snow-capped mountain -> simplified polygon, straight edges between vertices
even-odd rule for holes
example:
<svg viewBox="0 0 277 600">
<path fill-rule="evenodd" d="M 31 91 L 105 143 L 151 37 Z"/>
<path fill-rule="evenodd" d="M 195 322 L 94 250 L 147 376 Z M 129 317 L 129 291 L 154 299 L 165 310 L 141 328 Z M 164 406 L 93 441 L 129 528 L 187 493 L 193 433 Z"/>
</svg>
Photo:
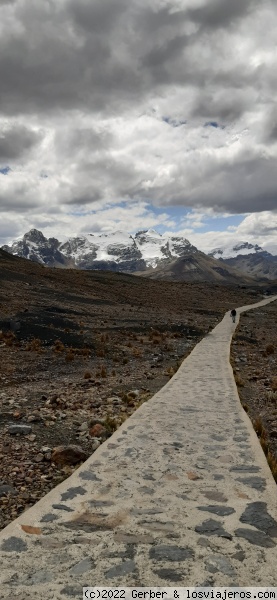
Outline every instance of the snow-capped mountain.
<svg viewBox="0 0 277 600">
<path fill-rule="evenodd" d="M 197 252 L 197 248 L 184 238 L 176 236 L 169 237 L 160 234 L 152 229 L 140 231 L 133 235 L 123 231 L 116 231 L 112 233 L 99 235 L 91 234 L 85 236 L 71 237 L 62 243 L 55 238 L 47 238 L 39 231 L 33 228 L 20 239 L 9 245 L 3 246 L 3 249 L 12 254 L 32 260 L 48 266 L 67 267 L 86 269 L 104 269 L 133 272 L 142 271 L 150 267 L 154 268 L 162 262 L 169 261 L 189 253 Z"/>
<path fill-rule="evenodd" d="M 250 243 L 246 242 L 239 242 L 235 244 L 230 244 L 225 246 L 216 248 L 207 254 L 214 258 L 220 258 L 225 259 L 234 258 L 240 255 L 244 255 L 255 254 L 260 252 L 264 252 L 262 248 L 256 244 L 254 245 Z"/>
<path fill-rule="evenodd" d="M 277 257 L 268 252 L 256 244 L 254 245 L 247 242 L 240 242 L 234 245 L 230 244 L 223 247 L 217 248 L 210 252 L 209 256 L 219 259 L 220 262 L 224 262 L 225 264 L 234 268 L 239 272 L 250 277 L 267 279 L 272 280 L 277 279 Z"/>
<path fill-rule="evenodd" d="M 53 237 L 47 238 L 38 230 L 32 229 L 20 239 L 1 248 L 11 254 L 26 258 L 44 265 L 63 268 L 96 269 L 129 272 L 129 273 L 142 272 L 157 268 L 157 274 L 179 258 L 184 257 L 202 260 L 205 254 L 201 252 L 186 239 L 179 236 L 170 236 L 162 235 L 152 229 L 140 231 L 135 234 L 130 234 L 124 231 L 116 231 L 112 233 L 71 237 L 64 241 L 60 241 Z M 277 279 L 277 256 L 273 256 L 256 244 L 245 242 L 235 244 L 217 248 L 209 253 L 209 257 L 215 261 L 214 270 L 218 271 L 223 269 L 222 263 L 232 267 L 243 276 L 267 279 Z M 191 263 L 186 262 L 186 268 L 191 267 Z"/>
</svg>

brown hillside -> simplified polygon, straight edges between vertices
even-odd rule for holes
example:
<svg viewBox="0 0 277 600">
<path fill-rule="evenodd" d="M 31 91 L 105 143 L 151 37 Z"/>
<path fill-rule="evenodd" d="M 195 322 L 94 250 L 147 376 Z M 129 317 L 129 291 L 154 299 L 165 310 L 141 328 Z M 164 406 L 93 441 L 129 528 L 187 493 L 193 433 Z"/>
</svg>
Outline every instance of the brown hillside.
<svg viewBox="0 0 277 600">
<path fill-rule="evenodd" d="M 179 258 L 163 265 L 158 266 L 156 269 L 151 269 L 144 273 L 139 273 L 139 275 L 147 277 L 151 279 L 160 279 L 170 281 L 205 282 L 224 284 L 254 284 L 254 280 L 250 277 L 237 271 L 233 268 L 221 261 L 211 258 L 201 252 L 196 252 Z"/>
</svg>

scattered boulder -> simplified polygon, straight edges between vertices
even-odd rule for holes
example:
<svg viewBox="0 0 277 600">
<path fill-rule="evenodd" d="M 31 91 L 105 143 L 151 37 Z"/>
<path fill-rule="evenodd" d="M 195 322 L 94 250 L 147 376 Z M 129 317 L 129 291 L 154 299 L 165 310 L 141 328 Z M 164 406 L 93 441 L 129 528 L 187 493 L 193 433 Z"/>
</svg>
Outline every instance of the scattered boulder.
<svg viewBox="0 0 277 600">
<path fill-rule="evenodd" d="M 54 394 L 47 400 L 47 404 L 54 405 L 58 404 L 58 400 L 59 398 L 58 394 Z"/>
<path fill-rule="evenodd" d="M 130 397 L 134 398 L 138 397 L 140 392 L 138 391 L 140 390 L 137 389 L 129 391 L 127 395 Z"/>
<path fill-rule="evenodd" d="M 83 462 L 88 458 L 88 454 L 79 446 L 75 445 L 69 445 L 67 446 L 60 446 L 53 449 L 51 460 L 58 465 L 74 465 L 80 463 L 78 462 Z"/>
<path fill-rule="evenodd" d="M 86 422 L 84 422 L 78 427 L 78 431 L 81 432 L 86 432 L 88 429 L 88 423 Z"/>
<path fill-rule="evenodd" d="M 90 443 L 90 445 L 91 451 L 95 451 L 101 444 L 101 441 L 97 438 L 91 438 Z"/>
<path fill-rule="evenodd" d="M 51 452 L 51 448 L 47 446 L 43 446 L 41 449 L 42 454 L 43 453 L 47 453 Z"/>
<path fill-rule="evenodd" d="M 90 436 L 93 437 L 98 438 L 105 439 L 108 437 L 108 433 L 106 428 L 102 425 L 98 423 L 97 423 L 90 428 L 89 431 Z"/>
<path fill-rule="evenodd" d="M 43 453 L 38 453 L 34 458 L 35 462 L 42 462 L 44 458 L 44 457 Z"/>
<path fill-rule="evenodd" d="M 31 433 L 32 429 L 32 427 L 27 425 L 21 424 L 13 424 L 8 427 L 8 433 L 10 433 L 12 435 L 17 435 L 15 434 L 23 435 L 27 435 Z"/>
<path fill-rule="evenodd" d="M 4 485 L 0 485 L 0 497 L 5 496 L 9 494 L 15 496 L 13 495 L 17 495 L 17 490 L 10 485 L 6 484 L 2 484 Z"/>
<path fill-rule="evenodd" d="M 29 423 L 34 422 L 38 422 L 42 420 L 40 412 L 37 410 L 35 411 L 33 411 L 33 413 L 27 417 L 27 422 Z"/>
</svg>

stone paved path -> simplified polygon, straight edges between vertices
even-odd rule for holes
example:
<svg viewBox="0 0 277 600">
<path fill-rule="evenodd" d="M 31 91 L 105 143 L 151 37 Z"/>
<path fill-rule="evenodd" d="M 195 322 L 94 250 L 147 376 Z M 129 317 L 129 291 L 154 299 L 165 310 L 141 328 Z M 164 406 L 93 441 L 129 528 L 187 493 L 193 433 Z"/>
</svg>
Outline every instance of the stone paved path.
<svg viewBox="0 0 277 600">
<path fill-rule="evenodd" d="M 229 586 L 277 586 L 277 523 L 276 486 L 249 419 L 241 407 L 229 360 L 230 340 L 235 327 L 227 313 L 220 324 L 198 344 L 168 384 L 146 403 L 69 478 L 57 487 L 0 533 L 0 582 L 1 598 L 60 600 L 73 597 L 82 599 L 82 586 L 104 585 L 155 586 Z M 276 300 L 277 296 L 238 310 L 238 313 Z"/>
</svg>

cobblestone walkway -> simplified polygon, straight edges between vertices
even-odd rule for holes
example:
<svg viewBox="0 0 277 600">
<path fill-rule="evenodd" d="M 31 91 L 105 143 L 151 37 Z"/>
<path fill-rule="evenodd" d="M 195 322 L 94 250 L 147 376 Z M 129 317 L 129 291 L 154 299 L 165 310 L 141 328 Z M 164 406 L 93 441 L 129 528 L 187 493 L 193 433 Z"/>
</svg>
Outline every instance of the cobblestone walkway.
<svg viewBox="0 0 277 600">
<path fill-rule="evenodd" d="M 220 324 L 198 344 L 168 384 L 146 403 L 70 477 L 0 533 L 0 598 L 63 600 L 67 598 L 82 598 L 82 586 L 104 585 L 155 586 L 277 586 L 277 523 L 276 486 L 250 422 L 240 404 L 229 360 L 230 340 L 235 327 L 227 313 Z M 238 313 L 276 300 L 277 296 L 256 304 L 238 309 Z"/>
</svg>

